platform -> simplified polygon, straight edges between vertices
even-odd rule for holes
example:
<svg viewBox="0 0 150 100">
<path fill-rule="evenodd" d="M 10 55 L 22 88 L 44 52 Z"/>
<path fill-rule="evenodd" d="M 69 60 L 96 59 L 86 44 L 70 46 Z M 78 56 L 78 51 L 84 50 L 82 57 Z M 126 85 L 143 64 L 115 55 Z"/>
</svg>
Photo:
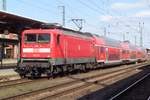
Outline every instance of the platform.
<svg viewBox="0 0 150 100">
<path fill-rule="evenodd" d="M 2 62 L 2 67 L 1 65 L 0 63 L 0 68 L 12 68 L 16 66 L 17 66 L 17 59 L 3 59 Z"/>
<path fill-rule="evenodd" d="M 0 72 L 0 77 L 4 76 L 8 76 L 19 75 L 13 70 L 15 69 L 1 69 Z"/>
</svg>

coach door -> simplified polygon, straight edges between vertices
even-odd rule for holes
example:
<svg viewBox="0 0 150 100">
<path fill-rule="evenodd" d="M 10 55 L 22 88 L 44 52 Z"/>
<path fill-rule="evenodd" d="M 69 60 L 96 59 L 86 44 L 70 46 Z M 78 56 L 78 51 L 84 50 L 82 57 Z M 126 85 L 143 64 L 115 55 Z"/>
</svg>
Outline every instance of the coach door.
<svg viewBox="0 0 150 100">
<path fill-rule="evenodd" d="M 100 60 L 104 62 L 106 58 L 106 48 L 104 47 L 100 47 Z"/>
<path fill-rule="evenodd" d="M 100 62 L 100 46 L 96 46 L 96 56 L 97 62 Z"/>
<path fill-rule="evenodd" d="M 105 50 L 106 52 L 105 47 L 97 46 L 96 49 L 96 54 L 97 62 L 104 62 L 106 58 L 106 54 Z"/>
<path fill-rule="evenodd" d="M 109 47 L 106 47 L 106 55 L 105 60 L 107 64 L 108 62 L 109 55 L 108 48 Z"/>
</svg>

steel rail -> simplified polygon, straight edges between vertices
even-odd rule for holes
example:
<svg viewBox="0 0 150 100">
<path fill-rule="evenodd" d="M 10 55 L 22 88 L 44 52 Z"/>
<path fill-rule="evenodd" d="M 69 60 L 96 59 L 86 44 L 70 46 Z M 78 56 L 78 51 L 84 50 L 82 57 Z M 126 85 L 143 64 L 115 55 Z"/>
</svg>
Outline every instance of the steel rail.
<svg viewBox="0 0 150 100">
<path fill-rule="evenodd" d="M 22 84 L 29 83 L 33 82 L 33 80 L 23 79 L 16 79 L 18 80 L 13 80 L 4 82 L 0 82 L 0 89 L 9 87 L 14 86 L 16 86 Z"/>
<path fill-rule="evenodd" d="M 149 96 L 147 100 L 150 100 L 150 96 Z"/>
<path fill-rule="evenodd" d="M 130 89 L 132 88 L 139 83 L 145 79 L 150 76 L 150 73 L 149 73 L 145 75 L 141 78 L 132 84 L 128 86 L 128 87 L 124 89 L 120 92 L 115 95 L 108 100 L 114 100 L 126 92 Z"/>
</svg>

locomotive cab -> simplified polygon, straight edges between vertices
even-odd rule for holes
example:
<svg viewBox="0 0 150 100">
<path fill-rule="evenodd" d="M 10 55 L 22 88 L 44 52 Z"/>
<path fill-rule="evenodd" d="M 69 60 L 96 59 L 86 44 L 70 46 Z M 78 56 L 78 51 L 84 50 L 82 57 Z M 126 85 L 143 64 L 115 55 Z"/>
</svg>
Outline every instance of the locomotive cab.
<svg viewBox="0 0 150 100">
<path fill-rule="evenodd" d="M 18 61 L 18 66 L 17 68 L 19 71 L 20 76 L 25 76 L 29 74 L 31 76 L 41 76 L 42 73 L 45 73 L 45 70 L 50 67 L 50 63 L 49 61 L 51 57 L 51 48 L 53 43 L 52 42 L 52 32 L 49 31 L 51 30 L 43 30 L 37 29 L 39 30 L 27 30 L 22 33 L 21 46 L 20 53 L 20 57 Z"/>
<path fill-rule="evenodd" d="M 22 58 L 49 58 L 50 56 L 50 50 L 51 52 L 50 46 L 51 34 L 47 33 L 25 33 L 23 36 L 22 46 L 21 50 L 22 48 L 21 52 L 22 50 Z"/>
</svg>

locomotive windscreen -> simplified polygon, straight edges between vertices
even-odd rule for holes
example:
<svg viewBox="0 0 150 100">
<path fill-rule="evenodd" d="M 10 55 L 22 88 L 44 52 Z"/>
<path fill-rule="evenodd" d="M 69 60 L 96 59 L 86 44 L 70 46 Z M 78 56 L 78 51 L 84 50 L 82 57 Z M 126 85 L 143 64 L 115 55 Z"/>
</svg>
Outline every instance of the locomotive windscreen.
<svg viewBox="0 0 150 100">
<path fill-rule="evenodd" d="M 24 41 L 27 42 L 38 42 L 39 43 L 40 42 L 45 43 L 46 42 L 50 42 L 50 34 L 44 33 L 37 34 L 33 34 L 29 33 L 31 34 L 25 34 L 25 36 Z"/>
</svg>

